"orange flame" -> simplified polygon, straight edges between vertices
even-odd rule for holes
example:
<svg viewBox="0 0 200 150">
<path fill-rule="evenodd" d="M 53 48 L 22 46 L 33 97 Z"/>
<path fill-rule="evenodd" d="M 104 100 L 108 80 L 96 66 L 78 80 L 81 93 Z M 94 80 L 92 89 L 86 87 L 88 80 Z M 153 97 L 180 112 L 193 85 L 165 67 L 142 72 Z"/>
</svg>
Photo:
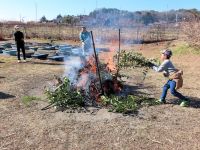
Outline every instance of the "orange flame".
<svg viewBox="0 0 200 150">
<path fill-rule="evenodd" d="M 116 51 L 118 43 L 118 42 L 117 40 L 113 40 L 111 45 L 109 49 L 109 52 L 103 53 L 100 54 L 100 58 L 104 61 L 102 62 L 105 62 L 107 66 L 107 70 L 110 72 L 115 72 L 117 71 L 117 67 L 114 61 L 114 56 L 115 56 L 117 51 Z"/>
<path fill-rule="evenodd" d="M 90 56 L 86 62 L 86 63 L 83 69 L 80 70 L 79 75 L 80 75 L 78 83 L 77 82 L 77 87 L 82 88 L 80 87 L 84 88 L 89 80 L 89 73 L 97 74 L 95 73 L 97 72 L 95 60 L 93 56 Z"/>
</svg>

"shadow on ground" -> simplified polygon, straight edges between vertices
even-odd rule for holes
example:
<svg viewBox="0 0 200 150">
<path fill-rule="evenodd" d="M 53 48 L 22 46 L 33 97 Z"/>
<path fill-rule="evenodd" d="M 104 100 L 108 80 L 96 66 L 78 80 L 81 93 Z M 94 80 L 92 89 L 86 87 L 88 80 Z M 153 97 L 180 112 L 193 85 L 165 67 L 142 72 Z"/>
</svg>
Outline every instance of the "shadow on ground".
<svg viewBox="0 0 200 150">
<path fill-rule="evenodd" d="M 140 95 L 144 95 L 148 97 L 150 96 L 151 98 L 152 94 L 150 93 L 145 92 L 147 91 L 142 92 L 144 91 L 140 91 L 140 89 L 146 89 L 151 88 L 151 86 L 147 87 L 146 86 L 144 87 L 140 85 L 138 86 L 134 86 L 126 85 L 125 88 L 127 89 L 127 93 L 140 96 Z M 186 97 L 189 99 L 190 103 L 189 102 L 189 107 L 194 108 L 200 108 L 200 98 L 196 97 Z M 170 100 L 169 99 L 168 104 L 178 105 L 182 102 L 178 99 L 175 98 Z"/>
<path fill-rule="evenodd" d="M 131 94 L 129 95 L 144 96 L 151 97 L 152 95 L 153 94 L 149 91 L 148 93 L 148 88 L 150 89 L 152 87 L 148 86 L 150 87 L 144 87 L 143 85 L 133 85 L 135 86 L 131 85 L 124 85 L 122 92 L 123 94 L 121 95 L 125 94 L 123 95 L 127 95 Z"/>
<path fill-rule="evenodd" d="M 196 108 L 200 108 L 200 98 L 194 97 L 186 97 L 190 100 L 189 107 Z M 169 104 L 179 105 L 181 102 L 181 101 L 177 99 L 173 99 L 171 100 L 170 100 Z"/>
<path fill-rule="evenodd" d="M 43 65 L 62 65 L 60 66 L 64 65 L 62 66 L 66 65 L 62 63 L 50 62 L 31 62 L 31 64 L 35 64 L 38 65 L 36 64 Z"/>
<path fill-rule="evenodd" d="M 15 96 L 1 92 L 0 93 L 0 100 L 11 98 L 14 98 Z"/>
</svg>

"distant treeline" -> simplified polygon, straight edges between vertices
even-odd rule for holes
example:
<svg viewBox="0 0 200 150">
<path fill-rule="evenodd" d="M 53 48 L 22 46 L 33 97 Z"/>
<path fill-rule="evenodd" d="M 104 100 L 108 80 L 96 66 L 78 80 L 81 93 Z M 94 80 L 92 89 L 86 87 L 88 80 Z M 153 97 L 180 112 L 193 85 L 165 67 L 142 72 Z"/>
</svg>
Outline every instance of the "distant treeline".
<svg viewBox="0 0 200 150">
<path fill-rule="evenodd" d="M 157 23 L 176 23 L 185 21 L 186 22 L 191 21 L 191 19 L 199 19 L 200 17 L 200 11 L 196 9 L 192 9 L 188 10 L 184 9 L 165 11 L 166 12 L 160 12 L 152 10 L 146 11 L 137 11 L 133 12 L 121 10 L 110 8 L 100 8 L 102 9 L 97 9 L 93 11 L 87 15 L 80 15 L 76 16 L 70 15 L 66 15 L 62 16 L 61 14 L 57 15 L 57 17 L 51 20 L 49 20 L 44 16 L 40 19 L 39 23 L 49 23 L 64 24 L 74 26 L 80 25 L 93 26 L 105 26 L 109 27 L 109 26 L 113 27 L 117 26 L 128 27 L 138 25 L 149 25 Z"/>
<path fill-rule="evenodd" d="M 46 22 L 63 23 L 71 25 L 82 25 L 103 26 L 133 26 L 139 24 L 147 25 L 157 23 L 174 23 L 184 21 L 188 21 L 192 18 L 197 17 L 198 19 L 200 15 L 200 11 L 196 9 L 192 9 L 188 10 L 184 9 L 165 11 L 166 12 L 160 12 L 152 10 L 148 11 L 137 11 L 133 12 L 115 9 L 109 8 L 111 9 L 103 8 L 102 9 L 98 9 L 93 11 L 88 15 L 83 15 L 75 16 L 67 15 L 63 16 L 59 14 L 55 19 L 51 20 L 47 20 L 45 16 L 43 16 L 40 20 L 40 22 Z"/>
<path fill-rule="evenodd" d="M 200 16 L 200 11 L 196 10 L 198 9 L 185 10 L 187 9 L 173 10 L 163 12 L 153 11 L 155 10 L 145 11 L 140 11 L 132 12 L 115 9 L 110 9 L 102 8 L 104 9 L 95 10 L 89 14 L 89 16 L 90 18 L 95 20 L 96 25 L 100 25 L 99 24 L 108 26 L 111 25 L 115 25 L 120 24 L 118 25 L 125 24 L 142 24 L 147 25 L 155 23 L 160 23 L 164 22 L 169 23 L 173 23 L 177 22 L 186 21 L 190 20 L 191 18 L 198 17 Z"/>
</svg>

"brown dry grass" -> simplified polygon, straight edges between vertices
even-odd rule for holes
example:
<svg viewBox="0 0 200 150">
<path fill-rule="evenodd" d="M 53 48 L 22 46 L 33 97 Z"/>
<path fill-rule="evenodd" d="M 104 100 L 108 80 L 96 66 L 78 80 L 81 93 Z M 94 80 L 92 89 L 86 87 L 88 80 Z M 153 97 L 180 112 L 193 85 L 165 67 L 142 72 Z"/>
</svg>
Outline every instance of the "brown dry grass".
<svg viewBox="0 0 200 150">
<path fill-rule="evenodd" d="M 200 140 L 200 109 L 193 106 L 186 108 L 182 108 L 175 104 L 169 104 L 144 108 L 139 111 L 139 114 L 133 117 L 110 113 L 103 109 L 99 110 L 95 115 L 88 113 L 77 113 L 55 112 L 54 108 L 44 111 L 40 110 L 49 103 L 44 101 L 34 102 L 28 107 L 22 104 L 21 99 L 24 95 L 31 95 L 44 98 L 43 91 L 44 86 L 53 79 L 53 74 L 62 75 L 64 70 L 62 64 L 53 64 L 55 65 L 46 64 L 42 61 L 36 62 L 32 60 L 27 63 L 16 64 L 16 58 L 0 56 L 0 60 L 5 63 L 0 63 L 0 117 L 0 149 L 21 149 L 25 150 L 36 149 L 67 150 L 78 149 L 103 149 L 127 149 L 134 150 L 147 149 L 151 150 L 154 149 L 177 149 L 184 150 L 188 149 L 192 150 L 200 149 L 199 138 Z M 190 55 L 176 56 L 172 57 L 175 65 L 184 70 L 184 87 L 181 92 L 190 97 L 194 104 L 200 104 L 200 99 L 199 91 L 200 84 L 199 80 L 200 76 L 199 65 L 199 56 L 188 54 Z M 135 93 L 145 93 L 155 97 L 159 97 L 164 80 L 162 76 L 151 71 L 149 73 L 146 80 L 141 84 L 141 74 L 134 70 L 124 70 L 124 72 L 132 77 L 127 81 L 130 85 L 135 86 Z M 140 50 L 145 56 L 150 57 L 154 56 L 159 57 L 159 50 L 165 47 L 165 43 L 157 45 L 148 45 L 140 46 L 128 47 Z M 174 99 L 170 96 L 168 98 L 170 103 Z M 10 94 L 5 96 L 3 98 L 1 94 Z M 92 112 L 97 110 L 93 107 Z"/>
<path fill-rule="evenodd" d="M 70 40 L 79 41 L 79 34 L 81 30 L 81 26 L 71 26 L 51 24 L 22 24 L 21 29 L 24 33 L 25 34 L 27 39 L 39 38 L 43 39 L 56 40 Z M 159 28 L 158 30 L 156 26 L 149 27 L 143 26 L 137 26 L 139 27 L 131 28 L 121 28 L 121 40 L 128 43 L 133 43 L 135 39 L 136 40 L 156 40 L 176 38 L 177 36 L 177 31 L 179 31 L 179 29 L 177 29 L 171 26 L 167 28 L 168 27 Z M 110 42 L 118 40 L 118 28 L 108 27 L 88 27 L 88 31 L 92 30 L 95 38 L 96 42 L 103 43 Z M 5 23 L 0 26 L 0 30 L 2 35 L 4 35 L 4 38 L 12 38 L 13 36 L 14 30 L 12 25 L 8 24 Z"/>
</svg>

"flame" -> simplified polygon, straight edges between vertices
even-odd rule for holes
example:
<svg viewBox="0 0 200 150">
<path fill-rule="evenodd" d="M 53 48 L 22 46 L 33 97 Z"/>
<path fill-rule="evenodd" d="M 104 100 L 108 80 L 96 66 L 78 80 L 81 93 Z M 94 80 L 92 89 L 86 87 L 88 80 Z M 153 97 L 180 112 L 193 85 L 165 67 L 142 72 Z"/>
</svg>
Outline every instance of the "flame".
<svg viewBox="0 0 200 150">
<path fill-rule="evenodd" d="M 93 74 L 95 75 L 97 71 L 96 66 L 95 60 L 93 56 L 89 56 L 89 57 L 86 61 L 84 68 L 83 67 L 80 71 L 79 69 L 79 80 L 77 84 L 77 87 L 85 89 L 86 88 L 86 84 L 91 80 L 89 76 L 91 75 L 89 74 Z"/>
<path fill-rule="evenodd" d="M 100 94 L 101 96 L 101 91 L 99 88 L 99 82 L 97 74 L 97 70 L 96 61 L 94 55 L 92 55 L 87 58 L 84 58 L 83 60 L 84 66 L 80 71 L 79 69 L 79 73 L 78 77 L 79 79 L 77 83 L 77 88 L 82 89 L 85 91 L 89 91 L 90 95 L 91 98 L 96 100 L 96 102 L 100 102 L 101 101 Z M 103 61 L 105 65 L 106 66 L 101 65 L 99 66 L 101 70 L 103 70 L 102 69 L 108 73 L 112 73 L 113 74 L 117 72 L 117 68 L 114 60 L 114 56 L 115 56 L 117 51 L 116 50 L 117 41 L 113 41 L 112 44 L 113 45 L 109 48 L 109 52 L 99 53 L 98 56 L 102 63 Z M 122 85 L 116 80 L 118 79 L 114 79 L 110 81 L 104 81 L 103 84 L 103 90 L 105 90 L 104 92 L 110 93 L 114 92 L 115 93 L 119 93 L 122 89 Z M 100 60 L 99 63 L 100 65 Z"/>
<path fill-rule="evenodd" d="M 89 69 L 92 73 L 96 74 L 97 72 L 96 62 L 94 56 L 90 56 L 88 62 L 88 63 L 90 67 L 90 69 Z"/>
<path fill-rule="evenodd" d="M 106 66 L 107 70 L 107 71 L 111 72 L 115 72 L 117 71 L 117 67 L 114 61 L 114 56 L 115 56 L 117 51 L 115 50 L 118 48 L 116 48 L 118 44 L 118 41 L 117 40 L 113 40 L 111 46 L 109 48 L 109 52 L 103 53 L 100 54 L 100 59 L 101 57 L 102 61 L 106 63 L 107 67 Z"/>
<path fill-rule="evenodd" d="M 106 63 L 107 61 L 107 67 L 106 67 L 109 72 L 116 72 L 117 68 L 116 70 L 116 66 L 113 59 L 114 53 L 110 53 L 107 58 L 105 58 Z"/>
</svg>

